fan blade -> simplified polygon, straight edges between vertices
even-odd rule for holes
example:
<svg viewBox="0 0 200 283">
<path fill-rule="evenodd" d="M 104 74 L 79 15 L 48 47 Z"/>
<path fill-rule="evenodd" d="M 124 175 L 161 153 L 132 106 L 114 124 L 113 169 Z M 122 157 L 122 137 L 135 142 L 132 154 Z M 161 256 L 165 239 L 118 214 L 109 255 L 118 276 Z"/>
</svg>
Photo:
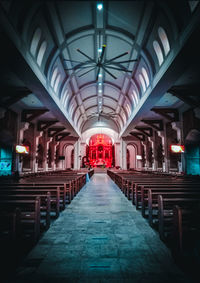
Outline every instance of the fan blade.
<svg viewBox="0 0 200 283">
<path fill-rule="evenodd" d="M 98 81 L 98 77 L 100 72 L 100 67 L 98 67 L 96 79 L 96 81 Z"/>
<path fill-rule="evenodd" d="M 105 62 L 106 63 L 108 63 L 114 61 L 114 60 L 124 56 L 128 54 L 129 54 L 128 50 L 127 52 L 125 52 L 115 57 L 114 57 L 111 59 Z"/>
<path fill-rule="evenodd" d="M 105 52 L 106 45 L 103 45 L 102 47 L 102 51 L 99 61 L 99 63 L 103 63 L 102 62 Z"/>
<path fill-rule="evenodd" d="M 106 67 L 105 69 L 102 65 L 102 67 L 105 71 L 107 73 L 112 77 L 115 79 L 117 79 L 117 77 L 116 77 L 111 73 L 107 70 L 106 71 Z"/>
<path fill-rule="evenodd" d="M 92 65 L 88 66 L 76 66 L 73 68 L 67 68 L 69 69 L 63 68 L 66 70 L 71 70 L 84 69 L 89 68 L 94 66 L 95 65 Z"/>
<path fill-rule="evenodd" d="M 132 73 L 133 72 L 124 68 L 117 68 L 109 66 L 106 66 L 106 68 L 108 68 L 120 71 L 128 72 Z"/>
<path fill-rule="evenodd" d="M 95 62 L 92 58 L 83 52 L 79 49 L 76 50 L 91 61 L 94 62 Z"/>
<path fill-rule="evenodd" d="M 82 62 L 74 60 L 66 59 L 62 59 L 65 61 L 71 62 L 80 63 L 78 64 L 86 63 L 86 62 Z M 88 62 L 90 61 L 86 61 Z"/>
<path fill-rule="evenodd" d="M 120 63 L 118 64 L 123 63 L 128 63 L 138 61 L 138 59 L 134 59 L 132 60 L 119 61 L 111 63 L 113 64 Z M 108 63 L 109 65 L 109 62 Z M 106 64 L 107 64 L 107 63 L 106 62 Z"/>
<path fill-rule="evenodd" d="M 83 73 L 77 77 L 81 77 L 86 74 L 94 70 L 96 67 L 95 67 L 91 69 L 84 73 Z"/>
</svg>

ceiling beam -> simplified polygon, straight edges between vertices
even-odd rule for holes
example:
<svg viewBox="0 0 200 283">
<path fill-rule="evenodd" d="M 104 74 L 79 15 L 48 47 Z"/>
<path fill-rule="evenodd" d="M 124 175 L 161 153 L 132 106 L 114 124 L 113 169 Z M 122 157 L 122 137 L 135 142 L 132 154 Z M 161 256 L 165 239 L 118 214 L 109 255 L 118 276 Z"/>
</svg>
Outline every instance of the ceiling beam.
<svg viewBox="0 0 200 283">
<path fill-rule="evenodd" d="M 181 100 L 185 103 L 192 107 L 197 108 L 195 107 L 200 107 L 200 101 L 198 98 L 200 89 L 200 85 L 190 86 L 186 85 L 188 86 L 175 86 L 169 89 L 168 92 L 175 96 Z"/>
<path fill-rule="evenodd" d="M 61 141 L 62 140 L 66 137 L 70 135 L 70 133 L 68 132 L 64 133 L 61 133 L 55 136 L 55 141 Z"/>
<path fill-rule="evenodd" d="M 145 141 L 145 135 L 143 133 L 131 132 L 130 133 L 131 135 L 135 137 L 139 140 L 141 141 Z"/>
<path fill-rule="evenodd" d="M 60 121 L 56 120 L 52 121 L 44 121 L 40 120 L 39 122 L 38 120 L 37 127 L 38 132 L 39 131 L 43 131 L 56 123 Z"/>
<path fill-rule="evenodd" d="M 154 120 L 146 119 L 142 119 L 141 121 L 146 124 L 153 128 L 154 129 L 158 131 L 162 131 L 163 129 L 163 121 L 161 120 Z"/>
<path fill-rule="evenodd" d="M 49 111 L 48 109 L 25 109 L 27 110 L 23 110 L 21 116 L 21 121 L 24 122 L 30 122 L 36 118 L 40 116 Z"/>
<path fill-rule="evenodd" d="M 147 136 L 150 137 L 152 137 L 153 133 L 153 131 L 151 127 L 135 127 L 135 129 L 141 132 Z"/>
<path fill-rule="evenodd" d="M 179 114 L 177 109 L 171 108 L 153 108 L 150 110 L 158 114 L 163 117 L 172 122 L 179 121 Z"/>
<path fill-rule="evenodd" d="M 56 128 L 49 128 L 48 131 L 48 137 L 52 137 L 56 136 L 56 135 L 66 129 L 63 127 L 58 127 Z"/>
</svg>

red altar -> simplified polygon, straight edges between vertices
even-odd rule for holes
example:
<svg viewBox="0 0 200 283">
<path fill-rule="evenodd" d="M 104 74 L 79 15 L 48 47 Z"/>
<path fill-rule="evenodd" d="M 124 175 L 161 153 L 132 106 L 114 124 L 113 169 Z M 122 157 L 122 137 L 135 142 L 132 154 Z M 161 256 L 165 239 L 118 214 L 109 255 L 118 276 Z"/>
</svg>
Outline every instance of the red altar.
<svg viewBox="0 0 200 283">
<path fill-rule="evenodd" d="M 112 141 L 110 137 L 104 134 L 96 134 L 91 137 L 89 143 L 89 162 L 92 167 L 111 167 L 112 165 Z"/>
</svg>

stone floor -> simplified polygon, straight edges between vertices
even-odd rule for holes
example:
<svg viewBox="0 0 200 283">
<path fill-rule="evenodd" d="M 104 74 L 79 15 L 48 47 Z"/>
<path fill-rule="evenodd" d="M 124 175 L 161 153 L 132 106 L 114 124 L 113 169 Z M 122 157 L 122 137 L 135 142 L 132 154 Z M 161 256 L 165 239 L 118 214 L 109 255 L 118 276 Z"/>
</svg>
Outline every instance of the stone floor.
<svg viewBox="0 0 200 283">
<path fill-rule="evenodd" d="M 95 174 L 55 222 L 51 226 L 18 269 L 17 274 L 10 282 L 14 283 L 19 282 L 32 282 L 36 283 L 49 282 L 89 282 L 93 283 L 108 282 L 164 283 L 173 282 L 192 282 L 178 269 L 173 260 L 168 249 L 160 240 L 156 231 L 150 228 L 146 220 L 142 218 L 141 213 L 126 199 L 122 193 L 106 174 Z"/>
</svg>

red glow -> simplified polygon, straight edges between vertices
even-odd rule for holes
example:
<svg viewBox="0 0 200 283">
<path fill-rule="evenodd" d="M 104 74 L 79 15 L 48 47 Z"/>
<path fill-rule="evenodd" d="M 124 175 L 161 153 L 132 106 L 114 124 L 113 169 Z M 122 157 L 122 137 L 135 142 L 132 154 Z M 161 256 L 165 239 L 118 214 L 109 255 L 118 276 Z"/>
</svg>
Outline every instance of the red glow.
<svg viewBox="0 0 200 283">
<path fill-rule="evenodd" d="M 102 134 L 96 134 L 90 138 L 89 145 L 89 162 L 92 167 L 111 167 L 112 165 L 112 141 L 110 137 L 106 135 Z"/>
<path fill-rule="evenodd" d="M 170 148 L 171 152 L 176 153 L 183 153 L 184 151 L 184 145 L 170 145 Z"/>
<path fill-rule="evenodd" d="M 25 154 L 29 154 L 29 147 L 28 146 L 20 145 L 16 145 L 16 153 Z"/>
</svg>

